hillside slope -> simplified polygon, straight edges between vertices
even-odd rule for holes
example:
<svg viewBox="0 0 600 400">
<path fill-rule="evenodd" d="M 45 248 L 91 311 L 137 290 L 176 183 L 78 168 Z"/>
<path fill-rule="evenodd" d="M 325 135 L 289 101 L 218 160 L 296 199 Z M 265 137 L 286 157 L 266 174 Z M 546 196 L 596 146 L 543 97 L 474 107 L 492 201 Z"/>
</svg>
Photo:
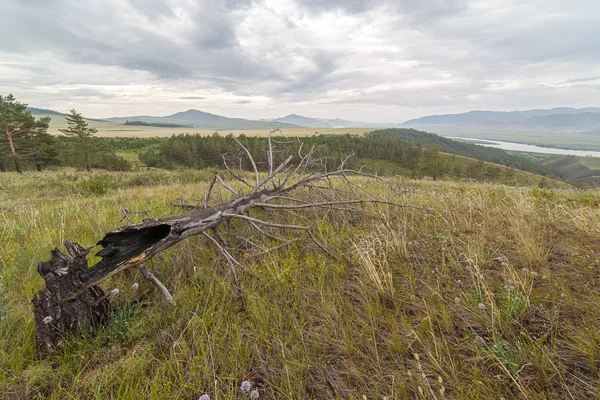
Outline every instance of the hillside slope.
<svg viewBox="0 0 600 400">
<path fill-rule="evenodd" d="M 234 254 L 250 273 L 239 274 L 246 301 L 237 300 L 225 260 L 201 238 L 193 238 L 162 254 L 148 265 L 174 294 L 178 306 L 172 307 L 135 270 L 117 276 L 103 286 L 108 291 L 118 287 L 114 317 L 97 338 L 66 339 L 66 349 L 45 360 L 35 360 L 30 298 L 42 286 L 33 261 L 49 259 L 49 250 L 67 238 L 91 246 L 103 233 L 116 227 L 121 208 L 150 211 L 153 218 L 178 212 L 169 206 L 174 198 L 200 199 L 209 187 L 210 173 L 177 173 L 111 174 L 123 187 L 98 196 L 73 195 L 59 186 L 89 179 L 73 175 L 50 177 L 0 174 L 0 212 L 5 228 L 0 234 L 0 399 L 39 398 L 197 399 L 205 392 L 215 399 L 240 399 L 240 382 L 248 380 L 264 399 L 300 399 L 507 398 L 596 398 L 600 392 L 598 345 L 600 241 L 599 193 L 518 189 L 490 185 L 439 183 L 394 179 L 385 183 L 352 179 L 354 184 L 365 184 L 376 198 L 429 208 L 425 210 L 374 206 L 351 212 L 321 209 L 271 215 L 276 222 L 307 224 L 339 260 L 332 259 L 298 235 L 279 233 L 293 243 L 271 251 L 263 251 L 278 244 L 233 224 L 230 239 L 239 248 Z M 252 249 L 238 234 L 259 246 Z M 339 186 L 344 195 L 354 196 L 345 186 Z M 126 187 L 145 182 L 151 186 Z"/>
</svg>

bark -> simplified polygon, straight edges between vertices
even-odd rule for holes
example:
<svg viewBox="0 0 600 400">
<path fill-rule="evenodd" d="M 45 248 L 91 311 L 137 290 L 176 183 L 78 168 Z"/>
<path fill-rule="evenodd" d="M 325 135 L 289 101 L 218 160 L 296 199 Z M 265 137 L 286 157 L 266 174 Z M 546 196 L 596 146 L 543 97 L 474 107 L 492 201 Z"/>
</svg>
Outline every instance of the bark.
<svg viewBox="0 0 600 400">
<path fill-rule="evenodd" d="M 13 141 L 13 137 L 12 134 L 9 129 L 7 124 L 5 122 L 5 131 L 7 138 L 7 139 L 9 146 L 9 151 L 15 165 L 16 170 L 18 173 L 22 173 L 21 167 L 17 157 Z"/>
<path fill-rule="evenodd" d="M 46 355 L 61 347 L 63 342 L 68 336 L 86 331 L 93 333 L 99 325 L 105 322 L 109 312 L 110 304 L 101 288 L 96 286 L 92 287 L 67 304 L 59 305 L 59 300 L 82 284 L 82 276 L 87 270 L 87 261 L 86 256 L 90 250 L 68 242 L 64 244 L 71 256 L 70 258 L 57 249 L 52 251 L 52 258 L 47 262 L 39 262 L 38 271 L 43 277 L 46 283 L 46 287 L 37 293 L 32 301 L 34 315 L 36 323 L 36 339 L 40 356 Z"/>
<path fill-rule="evenodd" d="M 87 171 L 91 173 L 92 171 L 92 165 L 90 155 L 88 151 L 86 151 L 85 154 L 85 159 L 86 167 Z"/>
</svg>

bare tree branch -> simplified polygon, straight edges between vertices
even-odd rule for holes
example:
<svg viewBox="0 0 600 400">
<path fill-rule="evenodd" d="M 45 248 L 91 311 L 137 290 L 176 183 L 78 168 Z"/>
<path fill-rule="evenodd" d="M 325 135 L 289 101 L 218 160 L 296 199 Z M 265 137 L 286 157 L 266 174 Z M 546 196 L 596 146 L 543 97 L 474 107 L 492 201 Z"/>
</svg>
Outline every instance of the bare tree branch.
<svg viewBox="0 0 600 400">
<path fill-rule="evenodd" d="M 176 305 L 174 301 L 172 296 L 164 284 L 149 270 L 143 265 L 139 265 L 135 267 L 144 277 L 155 285 L 161 292 L 164 296 L 168 302 L 174 306 Z"/>
</svg>

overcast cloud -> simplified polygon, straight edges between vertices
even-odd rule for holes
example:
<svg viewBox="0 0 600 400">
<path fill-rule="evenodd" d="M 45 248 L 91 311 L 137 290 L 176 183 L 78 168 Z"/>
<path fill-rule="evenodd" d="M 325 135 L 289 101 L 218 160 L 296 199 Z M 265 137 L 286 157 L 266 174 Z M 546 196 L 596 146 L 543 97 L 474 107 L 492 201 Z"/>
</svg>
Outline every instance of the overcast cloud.
<svg viewBox="0 0 600 400">
<path fill-rule="evenodd" d="M 400 121 L 424 115 L 468 111 L 474 109 L 513 110 L 535 108 L 600 106 L 600 1 L 594 0 L 177 0 L 0 0 L 0 94 L 11 93 L 31 106 L 66 111 L 72 107 L 92 118 L 141 114 L 164 115 L 192 108 L 233 117 L 258 119 L 296 113 L 309 116 L 374 121 Z"/>
</svg>

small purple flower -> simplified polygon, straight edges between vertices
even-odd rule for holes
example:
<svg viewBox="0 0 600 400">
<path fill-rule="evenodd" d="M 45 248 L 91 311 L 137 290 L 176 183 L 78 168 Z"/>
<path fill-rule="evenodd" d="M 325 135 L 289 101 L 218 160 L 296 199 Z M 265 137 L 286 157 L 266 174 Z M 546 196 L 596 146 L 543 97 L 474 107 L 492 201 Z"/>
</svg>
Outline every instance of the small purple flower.
<svg viewBox="0 0 600 400">
<path fill-rule="evenodd" d="M 253 399 L 258 399 L 260 396 L 258 390 L 254 389 L 256 390 L 253 390 L 250 394 L 250 398 Z"/>
<path fill-rule="evenodd" d="M 133 290 L 137 290 L 139 288 L 139 284 L 136 282 L 132 284 L 132 288 Z M 208 399 L 204 399 L 202 400 L 206 400 Z"/>
<path fill-rule="evenodd" d="M 208 394 L 202 394 L 204 395 L 200 396 L 199 400 L 210 400 L 210 398 Z"/>
<path fill-rule="evenodd" d="M 248 381 L 243 381 L 240 388 L 243 391 L 250 391 L 251 387 L 251 383 Z"/>
<path fill-rule="evenodd" d="M 118 288 L 113 288 L 115 289 L 111 290 L 110 294 L 113 296 L 117 296 L 120 292 Z"/>
</svg>

